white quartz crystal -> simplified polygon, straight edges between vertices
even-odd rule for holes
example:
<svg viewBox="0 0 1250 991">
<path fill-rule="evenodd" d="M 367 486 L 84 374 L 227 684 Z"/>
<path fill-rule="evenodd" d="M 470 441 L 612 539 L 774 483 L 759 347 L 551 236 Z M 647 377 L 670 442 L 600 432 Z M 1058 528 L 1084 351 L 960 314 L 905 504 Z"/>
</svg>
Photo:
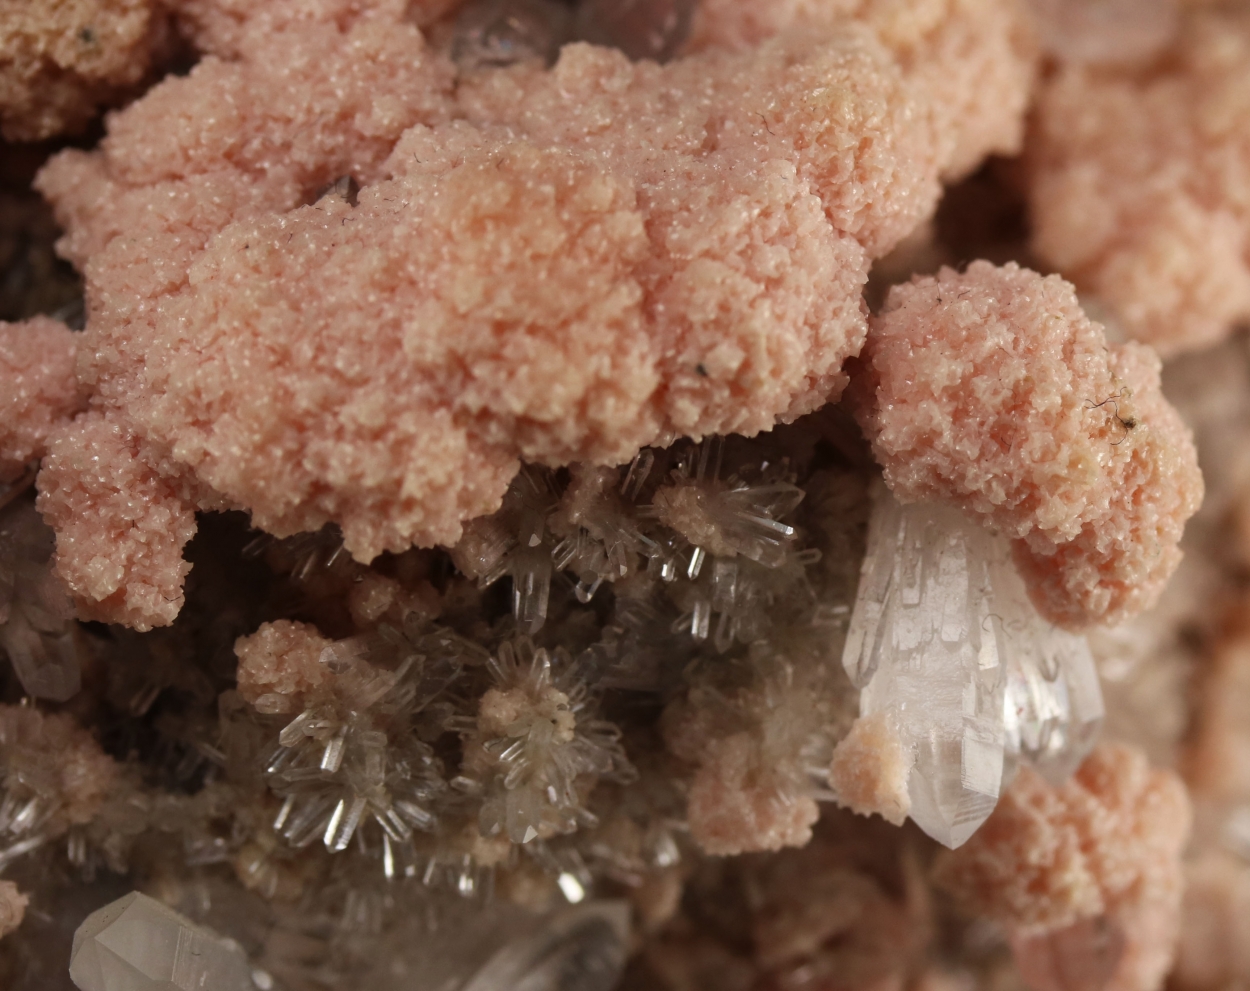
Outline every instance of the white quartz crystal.
<svg viewBox="0 0 1250 991">
<path fill-rule="evenodd" d="M 74 934 L 69 975 L 80 991 L 256 991 L 247 958 L 236 945 L 195 924 L 158 901 L 135 891 L 89 915 Z"/>
<path fill-rule="evenodd" d="M 1093 744 L 1104 712 L 1096 673 L 1085 639 L 1047 624 L 1036 612 L 1013 565 L 1008 540 L 979 527 L 954 508 L 928 502 L 902 507 L 882 485 L 875 494 L 867 551 L 843 657 L 846 672 L 861 691 L 860 716 L 886 713 L 914 760 L 908 781 L 911 818 L 927 833 L 952 849 L 966 841 L 993 811 L 1004 782 L 1021 758 L 1054 780 L 1071 773 Z"/>
</svg>

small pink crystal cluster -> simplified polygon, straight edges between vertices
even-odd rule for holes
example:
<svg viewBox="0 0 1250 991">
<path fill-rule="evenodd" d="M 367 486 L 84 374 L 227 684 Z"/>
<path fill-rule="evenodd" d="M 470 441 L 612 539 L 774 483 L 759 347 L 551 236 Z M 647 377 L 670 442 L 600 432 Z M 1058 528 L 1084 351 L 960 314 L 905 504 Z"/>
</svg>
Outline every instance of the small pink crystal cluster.
<svg viewBox="0 0 1250 991">
<path fill-rule="evenodd" d="M 1066 784 L 1056 788 L 1025 767 L 982 829 L 961 849 L 945 855 L 937 868 L 938 882 L 979 913 L 1009 927 L 1020 973 L 1036 991 L 1059 991 L 1076 985 L 1128 990 L 1158 987 L 1171 965 L 1179 926 L 1183 876 L 1180 857 L 1189 836 L 1191 814 L 1183 783 L 1172 773 L 1150 768 L 1143 755 L 1122 745 L 1101 745 Z"/>
<path fill-rule="evenodd" d="M 5 837 L 6 859 L 12 856 L 12 847 L 35 846 L 64 836 L 69 829 L 87 824 L 96 816 L 122 774 L 113 759 L 104 754 L 92 736 L 67 714 L 43 714 L 23 706 L 0 705 L 0 789 L 5 795 L 0 807 L 0 827 Z M 20 926 L 29 899 L 12 881 L 0 881 L 0 937 Z"/>
<path fill-rule="evenodd" d="M 82 406 L 75 370 L 77 348 L 74 334 L 62 324 L 49 318 L 36 318 L 21 324 L 0 323 L 0 482 L 13 482 L 45 453 L 48 440 L 54 427 L 69 419 Z"/>
<path fill-rule="evenodd" d="M 1034 249 L 1041 258 L 1111 305 L 1128 333 L 1167 354 L 1207 346 L 1226 335 L 1235 323 L 1250 318 L 1250 211 L 1244 191 L 1250 176 L 1250 111 L 1244 95 L 1250 83 L 1250 13 L 1234 4 L 1220 8 L 1191 10 L 1183 17 L 1175 41 L 1161 52 L 1127 63 L 1062 63 L 1041 88 L 1028 154 Z"/>
<path fill-rule="evenodd" d="M 890 486 L 901 500 L 948 499 L 1016 540 L 1016 557 L 1040 611 L 1057 623 L 1075 627 L 1093 621 L 1116 623 L 1153 603 L 1180 560 L 1178 545 L 1184 524 L 1201 503 L 1202 482 L 1190 433 L 1159 391 L 1159 361 L 1149 348 L 1135 344 L 1108 347 L 1102 328 L 1084 315 L 1071 285 L 1054 276 L 1045 279 L 1012 263 L 1002 268 L 976 261 L 962 274 L 949 269 L 894 287 L 881 314 L 874 318 L 864 359 L 868 370 L 861 420 Z"/>
<path fill-rule="evenodd" d="M 8 141 L 29 141 L 47 138 L 65 131 L 80 131 L 97 113 L 101 106 L 114 103 L 134 90 L 169 45 L 169 33 L 166 14 L 157 0 L 57 0 L 53 2 L 0 1 L 0 133 Z"/>
<path fill-rule="evenodd" d="M 350 551 L 362 559 L 417 543 L 454 543 L 463 520 L 494 510 L 520 459 L 555 465 L 577 460 L 620 463 L 646 444 L 716 432 L 756 432 L 836 398 L 866 331 L 859 295 L 872 258 L 888 250 L 934 207 L 938 175 L 1019 140 L 1019 115 L 1032 69 L 1017 22 L 996 4 L 936 10 L 931 31 L 903 40 L 855 15 L 771 26 L 780 33 L 743 50 L 712 44 L 662 67 L 589 45 L 567 47 L 551 70 L 525 64 L 461 78 L 393 4 L 258 7 L 195 2 L 187 10 L 209 55 L 186 78 L 169 78 L 112 120 L 99 152 L 61 154 L 38 180 L 69 231 L 62 248 L 86 274 L 90 313 L 80 373 L 94 412 L 58 440 L 42 481 L 42 510 L 58 531 L 60 572 L 94 614 L 142 626 L 169 622 L 181 605 L 181 553 L 192 508 L 244 507 L 259 526 L 281 535 L 339 522 Z M 971 52 L 984 52 L 1013 96 L 959 116 L 972 128 L 958 149 L 938 122 L 928 84 Z M 359 195 L 319 194 L 344 176 L 361 186 Z M 115 494 L 140 483 L 149 510 Z M 81 475 L 96 445 L 110 453 Z"/>
</svg>

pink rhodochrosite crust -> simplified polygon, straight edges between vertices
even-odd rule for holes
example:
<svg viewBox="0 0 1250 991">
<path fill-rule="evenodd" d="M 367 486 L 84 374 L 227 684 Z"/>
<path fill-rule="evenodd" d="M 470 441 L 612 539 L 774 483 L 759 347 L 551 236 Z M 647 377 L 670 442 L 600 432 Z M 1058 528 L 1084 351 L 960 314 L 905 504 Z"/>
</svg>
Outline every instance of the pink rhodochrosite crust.
<svg viewBox="0 0 1250 991">
<path fill-rule="evenodd" d="M 829 782 L 839 804 L 861 815 L 878 814 L 893 825 L 902 825 L 910 809 L 908 786 L 912 757 L 885 713 L 875 713 L 855 720 L 846 736 L 835 747 L 829 770 Z"/>
<path fill-rule="evenodd" d="M 774 0 L 701 0 L 694 15 L 689 50 L 713 47 L 747 49 L 783 32 L 805 30 L 819 33 L 848 18 L 864 24 L 896 55 L 905 72 L 929 97 L 924 108 L 941 151 L 943 179 L 951 180 L 967 174 L 990 153 L 1009 155 L 1019 152 L 1024 136 L 1023 123 L 1035 70 L 1036 44 L 1031 25 L 1020 4 L 996 0 Z"/>
<path fill-rule="evenodd" d="M 99 109 L 123 96 L 144 78 L 154 59 L 168 47 L 168 25 L 163 5 L 155 0 L 0 0 L 0 132 L 7 141 L 33 141 L 80 129 L 95 116 Z"/>
<path fill-rule="evenodd" d="M 75 373 L 77 336 L 64 325 L 47 317 L 37 317 L 21 323 L 0 323 L 0 482 L 12 481 L 22 474 L 28 463 L 44 454 L 49 436 L 56 426 L 76 413 L 82 402 Z"/>
<path fill-rule="evenodd" d="M 120 777 L 120 769 L 114 760 L 103 752 L 92 736 L 65 713 L 43 714 L 30 707 L 0 705 L 0 758 L 5 762 L 4 773 L 21 779 L 52 808 L 47 833 L 50 838 L 63 834 L 69 826 L 86 824 L 95 816 Z"/>
<path fill-rule="evenodd" d="M 1111 305 L 1130 335 L 1156 346 L 1163 355 L 1212 344 L 1250 315 L 1250 202 L 1244 192 L 1250 177 L 1250 105 L 1244 95 L 1250 87 L 1250 12 L 1235 7 L 1190 12 L 1184 19 L 1178 40 L 1163 58 L 1125 67 L 1076 64 L 1062 67 L 1041 89 L 1029 151 L 1034 250 L 1048 263 Z"/>
<path fill-rule="evenodd" d="M 1142 344 L 1108 347 L 1101 327 L 1084 316 L 1071 285 L 1054 276 L 1045 278 L 1011 263 L 1001 268 L 976 261 L 963 274 L 950 269 L 893 288 L 882 314 L 874 319 L 866 354 L 865 399 L 860 417 L 890 486 L 901 500 L 947 499 L 1015 540 L 1016 559 L 1041 613 L 1068 627 L 1123 620 L 1151 604 L 1179 562 L 1182 527 L 1200 504 L 1203 486 L 1190 433 L 1159 391 L 1159 359 Z"/>
<path fill-rule="evenodd" d="M 245 701 L 255 706 L 264 698 L 264 711 L 286 713 L 300 710 L 307 696 L 324 687 L 332 678 L 331 670 L 320 661 L 323 651 L 333 643 L 307 624 L 285 620 L 263 624 L 256 633 L 238 639 L 235 644 L 235 652 L 239 662 L 237 671 L 238 691 Z"/>
<path fill-rule="evenodd" d="M 1017 963 L 1031 987 L 1052 991 L 1065 987 L 1063 972 L 1079 972 L 1081 964 L 1104 972 L 1087 974 L 1084 979 L 1118 991 L 1148 991 L 1159 986 L 1171 963 L 1179 930 L 1183 875 L 1181 856 L 1189 835 L 1191 813 L 1184 786 L 1173 773 L 1151 768 L 1142 754 L 1122 745 L 1104 744 L 1094 751 L 1068 783 L 1052 787 L 1030 769 L 1024 768 L 983 827 L 958 851 L 943 853 L 935 871 L 938 882 L 972 910 L 1005 925 L 1011 933 Z"/>
<path fill-rule="evenodd" d="M 193 510 L 173 485 L 136 456 L 136 440 L 117 424 L 92 411 L 58 432 L 40 469 L 38 507 L 46 522 L 57 531 L 57 571 L 77 600 L 81 618 L 123 623 L 141 631 L 172 622 L 183 605 L 182 583 L 191 566 L 182 559 L 181 548 L 194 535 L 196 527 Z"/>
<path fill-rule="evenodd" d="M 932 125 L 925 73 L 1002 42 L 1012 27 L 1000 18 L 956 51 L 933 45 L 903 58 L 856 18 L 781 35 L 744 51 L 715 47 L 662 66 L 589 45 L 569 45 L 551 70 L 532 64 L 460 76 L 394 2 L 241 5 L 235 0 L 187 0 L 182 15 L 208 55 L 184 78 L 169 78 L 111 120 L 100 150 L 58 155 L 37 180 L 67 230 L 61 249 L 86 273 L 90 315 L 79 372 L 99 417 L 117 437 L 91 465 L 70 454 L 81 434 L 44 468 L 42 510 L 58 531 L 58 569 L 91 614 L 144 626 L 169 622 L 181 602 L 183 525 L 127 542 L 108 571 L 100 550 L 130 527 L 136 496 L 107 488 L 142 475 L 168 507 L 248 509 L 256 525 L 280 536 L 339 523 L 349 551 L 361 561 L 417 544 L 455 544 L 463 521 L 495 510 L 521 459 L 548 465 L 626 462 L 642 446 L 715 433 L 756 433 L 836 399 L 847 381 L 841 365 L 860 350 L 866 330 L 860 294 L 870 264 L 931 212 L 956 150 Z M 999 145 L 987 136 L 975 157 Z"/>
</svg>

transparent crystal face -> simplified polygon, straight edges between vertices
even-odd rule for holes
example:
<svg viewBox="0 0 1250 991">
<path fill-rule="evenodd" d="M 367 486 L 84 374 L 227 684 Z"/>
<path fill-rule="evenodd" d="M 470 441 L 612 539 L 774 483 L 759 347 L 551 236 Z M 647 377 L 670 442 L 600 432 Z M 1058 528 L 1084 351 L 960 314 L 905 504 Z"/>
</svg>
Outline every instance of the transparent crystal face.
<svg viewBox="0 0 1250 991">
<path fill-rule="evenodd" d="M 30 503 L 22 500 L 0 510 L 0 652 L 7 654 L 26 693 L 35 698 L 66 702 L 81 688 L 80 647 L 73 622 L 74 610 L 64 587 L 53 571 L 51 560 L 54 536 Z"/>
<path fill-rule="evenodd" d="M 196 925 L 163 904 L 136 891 L 91 914 L 75 932 L 69 974 L 80 991 L 255 991 L 256 986 L 247 960 L 237 946 Z"/>
<path fill-rule="evenodd" d="M 533 935 L 509 944 L 495 954 L 462 991 L 494 991 L 505 988 L 515 991 L 611 991 L 621 974 L 627 955 L 628 909 L 621 903 L 598 903 L 563 914 Z"/>
<path fill-rule="evenodd" d="M 1093 659 L 1083 638 L 1054 627 L 1036 612 L 1012 563 L 1008 541 L 981 528 L 951 507 L 925 503 L 902 507 L 882 486 L 875 496 L 866 557 L 843 656 L 844 668 L 861 691 L 860 715 L 885 712 L 911 752 L 914 761 L 908 782 L 912 819 L 931 836 L 951 848 L 963 844 L 994 810 L 1002 787 L 1018 760 L 1026 760 L 1054 782 L 1070 774 L 1094 745 L 1104 712 Z"/>
</svg>

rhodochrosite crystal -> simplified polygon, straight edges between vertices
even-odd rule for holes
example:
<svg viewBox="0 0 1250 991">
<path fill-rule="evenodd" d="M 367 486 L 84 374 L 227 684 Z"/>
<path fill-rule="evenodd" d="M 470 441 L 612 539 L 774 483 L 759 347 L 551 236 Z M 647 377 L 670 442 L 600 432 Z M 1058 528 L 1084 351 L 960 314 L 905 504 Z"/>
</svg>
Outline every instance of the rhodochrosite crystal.
<svg viewBox="0 0 1250 991">
<path fill-rule="evenodd" d="M 1154 603 L 1181 559 L 1179 544 L 1185 522 L 1197 509 L 1204 491 L 1191 433 L 1160 391 L 1159 360 L 1149 348 L 1136 344 L 1109 345 L 1102 327 L 1083 312 L 1072 286 L 1056 276 L 1044 277 L 1012 263 L 999 267 L 979 260 L 960 273 L 949 268 L 892 287 L 882 312 L 872 320 L 861 387 L 860 418 L 891 488 L 904 500 L 948 500 L 1010 537 L 1036 606 L 1051 620 L 1076 629 L 1094 622 L 1116 624 Z"/>
<path fill-rule="evenodd" d="M 1152 344 L 1164 355 L 1210 346 L 1250 315 L 1250 211 L 1243 191 L 1250 173 L 1250 109 L 1244 96 L 1250 83 L 1250 11 L 1242 4 L 1182 4 L 1182 16 L 1156 0 L 1124 4 L 1135 9 L 1130 20 L 1145 31 L 1134 40 L 1121 32 L 1101 32 L 1103 43 L 1121 57 L 1164 42 L 1161 53 L 1106 65 L 1088 64 L 1078 46 L 1061 46 L 1060 63 L 1041 88 L 1028 157 L 1033 248 L 1039 256 L 1109 305 L 1132 337 Z M 1060 5 L 1066 7 L 1107 8 L 1104 2 Z"/>
</svg>

